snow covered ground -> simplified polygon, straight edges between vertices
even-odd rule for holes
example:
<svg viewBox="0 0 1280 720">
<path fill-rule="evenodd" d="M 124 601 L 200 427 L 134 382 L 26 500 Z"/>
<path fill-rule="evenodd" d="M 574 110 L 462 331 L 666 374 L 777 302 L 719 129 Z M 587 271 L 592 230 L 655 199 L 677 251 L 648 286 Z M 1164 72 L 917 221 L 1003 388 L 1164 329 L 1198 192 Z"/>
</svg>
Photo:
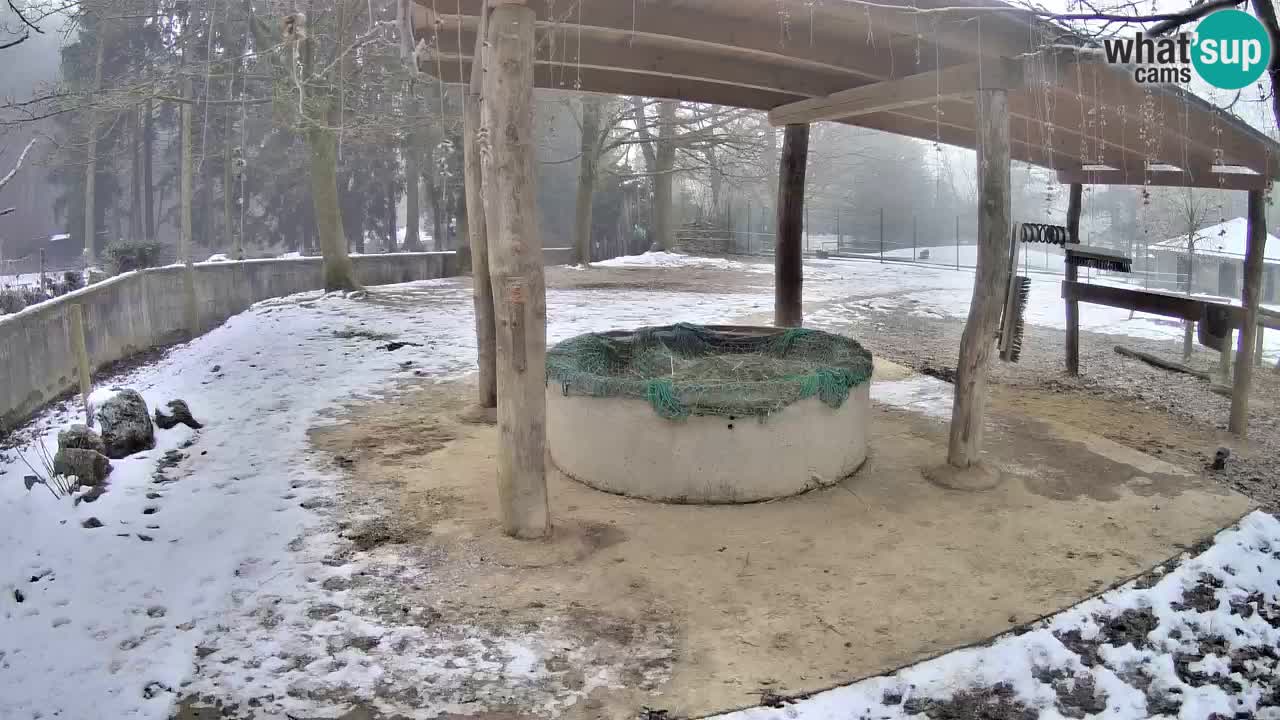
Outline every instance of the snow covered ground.
<svg viewBox="0 0 1280 720">
<path fill-rule="evenodd" d="M 340 483 L 338 471 L 309 453 L 306 431 L 328 419 L 345 400 L 375 396 L 395 380 L 416 375 L 445 380 L 473 371 L 471 292 L 455 279 L 379 288 L 365 299 L 310 293 L 264 302 L 122 380 L 155 407 L 181 397 L 206 427 L 157 431 L 156 449 L 115 463 L 109 493 L 77 505 L 21 483 L 28 470 L 13 450 L 0 456 L 0 664 L 0 718 L 168 718 L 177 699 L 203 693 L 276 699 L 272 712 L 315 714 L 327 692 L 372 693 L 377 687 L 455 687 L 461 704 L 475 675 L 510 677 L 518 700 L 549 714 L 556 703 L 532 691 L 546 651 L 537 637 L 492 637 L 477 628 L 466 640 L 493 650 L 477 667 L 447 667 L 439 651 L 443 639 L 378 621 L 343 588 L 345 579 L 365 568 L 360 553 L 345 564 L 329 562 L 346 545 L 328 513 Z M 743 713 L 742 718 L 808 718 L 899 717 L 909 701 L 945 695 L 973 683 L 1009 681 L 1019 702 L 1044 703 L 1046 683 L 1029 679 L 1038 667 L 1068 668 L 1084 677 L 1055 632 L 1079 627 L 1086 641 L 1101 630 L 1097 618 L 1148 603 L 1159 620 L 1147 647 L 1101 647 L 1102 664 L 1087 671 L 1110 698 L 1106 717 L 1133 718 L 1139 700 L 1116 679 L 1130 666 L 1150 667 L 1156 687 L 1181 688 L 1185 708 L 1229 707 L 1227 693 L 1178 686 L 1176 649 L 1190 642 L 1189 623 L 1226 635 L 1230 648 L 1280 640 L 1260 615 L 1227 614 L 1226 607 L 1254 592 L 1274 604 L 1280 575 L 1280 529 L 1273 518 L 1256 514 L 1204 556 L 1150 589 L 1121 591 L 1061 617 L 1043 629 L 789 706 Z M 874 305 L 954 317 L 965 315 L 973 276 L 967 272 L 831 260 L 808 262 L 806 293 L 819 304 L 814 324 L 834 326 Z M 589 331 L 680 321 L 716 323 L 772 311 L 771 292 L 699 293 L 601 287 L 548 292 L 549 341 Z M 929 378 L 879 384 L 875 399 L 945 417 L 949 387 Z M 1171 604 L 1201 571 L 1220 577 L 1222 605 L 1216 613 L 1175 612 Z M 1086 328 L 1180 337 L 1180 331 L 1143 316 L 1131 321 L 1092 307 L 1083 315 Z M 701 264 L 755 275 L 772 271 L 769 265 L 653 254 L 600 264 L 626 266 Z M 47 411 L 35 421 L 37 440 L 53 451 L 58 430 L 80 419 L 73 406 Z M 1062 322 L 1055 284 L 1034 287 L 1033 322 Z M 1191 670 L 1214 677 L 1232 670 L 1219 655 L 1207 656 Z M 378 349 L 388 339 L 422 345 L 412 356 Z M 1254 708 L 1260 701 L 1251 684 L 1230 696 Z M 886 704 L 885 690 L 902 691 L 902 705 Z"/>
</svg>

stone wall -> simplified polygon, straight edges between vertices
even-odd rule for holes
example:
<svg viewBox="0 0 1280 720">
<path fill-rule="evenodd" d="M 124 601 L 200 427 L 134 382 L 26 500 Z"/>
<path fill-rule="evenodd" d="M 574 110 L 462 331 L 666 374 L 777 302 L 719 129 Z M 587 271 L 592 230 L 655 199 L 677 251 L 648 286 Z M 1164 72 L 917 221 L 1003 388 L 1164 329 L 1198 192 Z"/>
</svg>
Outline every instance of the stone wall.
<svg viewBox="0 0 1280 720">
<path fill-rule="evenodd" d="M 79 303 L 84 309 L 87 350 L 95 369 L 148 349 L 180 341 L 186 337 L 182 266 L 171 266 L 127 273 L 0 319 L 0 431 L 20 424 L 35 410 L 75 385 L 75 362 L 70 349 L 68 307 Z M 195 264 L 194 277 L 198 308 L 199 333 L 207 332 L 261 300 L 322 288 L 322 259 L 311 257 Z M 353 256 L 359 282 L 369 287 L 457 275 L 457 260 L 453 252 Z"/>
</svg>

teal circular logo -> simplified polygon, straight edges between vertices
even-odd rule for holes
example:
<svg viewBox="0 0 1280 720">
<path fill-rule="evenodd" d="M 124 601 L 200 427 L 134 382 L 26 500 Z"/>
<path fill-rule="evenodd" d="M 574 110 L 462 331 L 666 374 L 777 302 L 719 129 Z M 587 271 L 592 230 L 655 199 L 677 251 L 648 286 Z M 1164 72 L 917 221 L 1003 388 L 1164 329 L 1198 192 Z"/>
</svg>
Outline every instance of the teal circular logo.
<svg viewBox="0 0 1280 720">
<path fill-rule="evenodd" d="M 1257 82 L 1266 69 L 1273 51 L 1271 39 L 1262 23 L 1249 13 L 1238 10 L 1221 10 L 1208 15 L 1198 26 L 1192 52 L 1193 65 L 1204 80 L 1217 88 L 1231 90 L 1239 89 Z"/>
</svg>

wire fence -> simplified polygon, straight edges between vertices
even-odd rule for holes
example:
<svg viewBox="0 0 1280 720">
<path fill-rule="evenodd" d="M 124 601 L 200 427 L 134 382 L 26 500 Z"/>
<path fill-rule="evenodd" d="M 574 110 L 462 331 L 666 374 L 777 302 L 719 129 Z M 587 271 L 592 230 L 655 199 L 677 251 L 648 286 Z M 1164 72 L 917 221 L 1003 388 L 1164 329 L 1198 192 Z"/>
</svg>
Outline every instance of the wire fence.
<svg viewBox="0 0 1280 720">
<path fill-rule="evenodd" d="M 853 212 L 839 210 L 807 211 L 802 243 L 805 255 L 870 260 L 887 263 L 906 263 L 959 270 L 973 270 L 977 264 L 976 221 L 975 216 L 916 215 L 879 209 Z M 1127 255 L 1132 259 L 1132 272 L 1122 273 L 1082 268 L 1080 274 L 1082 281 L 1126 285 L 1162 291 L 1239 300 L 1243 283 L 1243 255 L 1229 252 L 1191 253 L 1190 258 L 1184 249 L 1122 239 L 1093 237 L 1086 243 L 1104 245 Z M 746 255 L 772 256 L 777 241 L 772 218 L 761 212 L 749 219 L 728 214 L 716 224 L 696 223 L 698 234 L 713 233 L 723 239 L 724 252 Z M 1065 275 L 1064 250 L 1048 244 L 1019 244 L 1018 271 L 1027 275 Z M 1264 262 L 1262 297 L 1263 304 L 1280 304 L 1280 259 Z"/>
</svg>

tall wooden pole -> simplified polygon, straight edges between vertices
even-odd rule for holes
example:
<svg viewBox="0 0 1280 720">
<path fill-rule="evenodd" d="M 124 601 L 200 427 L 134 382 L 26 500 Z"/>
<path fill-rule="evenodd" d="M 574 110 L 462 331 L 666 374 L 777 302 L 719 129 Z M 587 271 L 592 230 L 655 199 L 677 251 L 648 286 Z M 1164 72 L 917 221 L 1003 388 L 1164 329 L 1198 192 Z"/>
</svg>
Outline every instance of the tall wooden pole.
<svg viewBox="0 0 1280 720">
<path fill-rule="evenodd" d="M 788 124 L 785 129 L 784 142 L 779 167 L 778 196 L 776 212 L 775 287 L 775 327 L 800 327 L 803 321 L 802 297 L 803 273 L 802 240 L 804 213 L 804 201 L 809 135 L 809 124 Z"/>
<path fill-rule="evenodd" d="M 977 137 L 976 148 L 979 202 L 978 227 L 978 246 L 974 287 L 969 314 L 961 339 L 955 386 L 948 455 L 948 464 L 964 470 L 978 462 L 983 432 L 983 416 L 989 359 L 1002 305 L 1009 258 L 1010 216 L 1010 140 L 1007 90 L 983 88 L 977 92 Z"/>
<path fill-rule="evenodd" d="M 1243 318 L 1236 360 L 1229 425 L 1229 432 L 1242 437 L 1247 436 L 1249 395 L 1251 387 L 1256 347 L 1258 309 L 1261 297 L 1263 262 L 1266 240 L 1265 199 L 1263 190 L 1253 190 L 1248 193 L 1247 231 L 1248 236 L 1244 266 L 1244 281 L 1242 298 Z"/>
<path fill-rule="evenodd" d="M 486 229 L 484 201 L 481 188 L 482 178 L 479 132 L 481 127 L 481 100 L 484 60 L 484 26 L 488 19 L 482 19 L 481 32 L 477 35 L 471 78 L 464 102 L 464 179 L 468 237 L 471 253 L 474 310 L 477 342 L 477 358 L 479 367 L 477 404 L 481 409 L 497 408 L 495 321 Z"/>
<path fill-rule="evenodd" d="M 1066 302 L 1066 368 L 1069 375 L 1079 376 L 1079 305 L 1077 300 L 1069 298 Z M 1080 221 L 1082 209 L 1082 200 L 1083 186 L 1077 182 L 1070 185 L 1069 201 L 1066 220 L 1069 244 L 1078 244 L 1080 240 Z M 1065 263 L 1065 281 L 1076 282 L 1078 278 L 1078 267 Z"/>
<path fill-rule="evenodd" d="M 83 308 L 81 304 L 72 304 L 68 309 L 69 331 L 72 350 L 77 364 L 77 372 L 82 402 L 85 409 L 86 419 L 86 425 L 91 428 L 95 425 L 89 402 L 89 396 L 91 392 L 91 367 L 87 349 Z"/>
<path fill-rule="evenodd" d="M 551 530 L 545 474 L 545 343 L 546 307 L 542 244 L 538 233 L 533 126 L 534 10 L 524 5 L 498 0 L 491 13 L 487 30 L 489 53 L 483 77 L 482 120 L 490 152 L 482 152 L 482 191 L 485 202 L 490 271 L 494 297 L 497 361 L 498 422 L 500 437 L 497 472 L 502 525 L 507 535 L 528 539 L 546 537 Z"/>
</svg>

